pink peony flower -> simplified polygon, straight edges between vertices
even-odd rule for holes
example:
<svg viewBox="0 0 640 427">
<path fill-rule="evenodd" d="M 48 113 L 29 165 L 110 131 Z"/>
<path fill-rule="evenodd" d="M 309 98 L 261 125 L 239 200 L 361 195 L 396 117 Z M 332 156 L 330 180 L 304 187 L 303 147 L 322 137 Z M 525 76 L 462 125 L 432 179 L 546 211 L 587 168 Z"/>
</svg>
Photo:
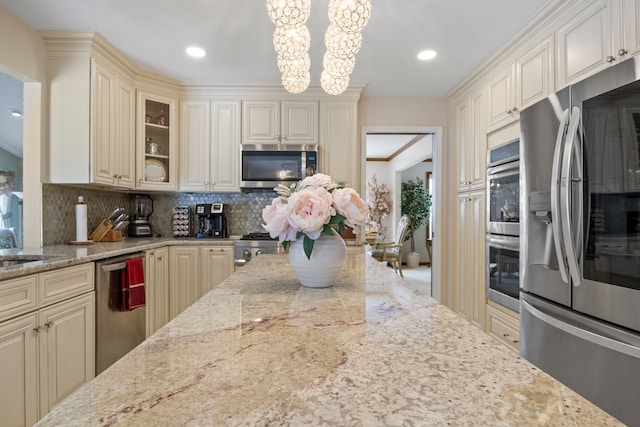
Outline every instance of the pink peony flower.
<svg viewBox="0 0 640 427">
<path fill-rule="evenodd" d="M 325 224 L 327 224 L 335 213 L 335 209 L 332 206 L 332 195 L 324 187 L 313 188 L 309 187 L 300 191 L 294 192 L 288 200 L 287 209 L 287 218 L 292 228 L 302 231 L 310 238 L 314 240 L 319 237 Z"/>
<path fill-rule="evenodd" d="M 333 191 L 332 196 L 335 208 L 338 213 L 346 217 L 344 224 L 353 229 L 354 234 L 359 234 L 360 226 L 367 216 L 368 210 L 365 203 L 354 189 L 350 188 L 342 188 Z"/>
<path fill-rule="evenodd" d="M 299 186 L 300 188 L 311 187 L 323 187 L 327 185 L 333 184 L 336 182 L 330 176 L 320 173 L 316 173 L 315 175 L 309 176 L 303 179 Z"/>
<path fill-rule="evenodd" d="M 296 240 L 296 230 L 290 227 L 290 225 L 287 219 L 287 204 L 279 198 L 275 198 L 272 203 L 264 208 L 262 212 L 262 217 L 266 224 L 263 224 L 263 228 L 268 232 L 272 238 L 278 238 L 281 243 L 287 240 Z"/>
</svg>

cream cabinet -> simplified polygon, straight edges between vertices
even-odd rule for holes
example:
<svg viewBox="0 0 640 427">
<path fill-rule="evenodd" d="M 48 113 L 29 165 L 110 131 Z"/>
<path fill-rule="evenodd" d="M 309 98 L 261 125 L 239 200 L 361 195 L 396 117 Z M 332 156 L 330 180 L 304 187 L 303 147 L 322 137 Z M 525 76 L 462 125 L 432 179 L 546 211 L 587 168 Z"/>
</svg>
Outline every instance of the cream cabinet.
<svg viewBox="0 0 640 427">
<path fill-rule="evenodd" d="M 179 191 L 240 192 L 240 160 L 241 126 L 240 121 L 241 101 L 182 100 L 181 105 L 181 140 L 180 151 L 181 155 Z"/>
<path fill-rule="evenodd" d="M 486 306 L 486 330 L 488 334 L 511 349 L 517 352 L 519 351 L 519 314 L 500 305 L 490 301 Z"/>
<path fill-rule="evenodd" d="M 234 251 L 233 247 L 210 246 L 200 247 L 201 251 L 200 254 L 201 272 L 202 286 L 201 293 L 203 296 L 218 285 L 234 272 Z"/>
<path fill-rule="evenodd" d="M 549 95 L 554 86 L 553 37 L 549 36 L 528 49 L 512 63 L 505 67 L 499 72 L 493 74 L 487 85 L 487 109 L 488 126 L 487 131 L 492 131 L 519 119 L 519 111 Z"/>
<path fill-rule="evenodd" d="M 485 190 L 481 190 L 458 195 L 458 211 L 457 236 L 455 248 L 455 265 L 459 267 L 455 303 L 457 312 L 473 324 L 482 329 L 484 325 L 486 299 L 485 280 L 485 245 L 486 225 L 485 221 L 486 211 Z"/>
<path fill-rule="evenodd" d="M 0 417 L 5 425 L 32 425 L 75 390 L 95 376 L 95 303 L 93 263 L 80 265 L 22 277 L 0 282 L 0 319 L 8 319 L 0 323 L 0 374 L 4 386 L 0 388 Z"/>
<path fill-rule="evenodd" d="M 144 91 L 137 90 L 137 121 L 138 127 L 137 136 L 137 178 L 136 189 L 141 190 L 169 191 L 178 189 L 178 153 L 177 134 L 176 99 Z"/>
<path fill-rule="evenodd" d="M 169 296 L 170 316 L 171 320 L 191 305 L 233 273 L 234 269 L 233 246 L 195 246 L 169 246 Z"/>
<path fill-rule="evenodd" d="M 45 414 L 82 385 L 92 379 L 95 374 L 95 295 L 93 291 L 76 298 L 41 309 L 39 313 L 39 323 L 45 327 L 39 325 L 40 393 L 40 405 L 41 415 Z"/>
<path fill-rule="evenodd" d="M 199 299 L 201 286 L 200 281 L 200 248 L 197 246 L 170 246 L 169 251 L 169 319 L 171 320 Z"/>
<path fill-rule="evenodd" d="M 587 6 L 576 10 L 556 31 L 556 37 L 558 61 L 558 74 L 557 89 L 561 88 L 581 80 L 590 75 L 608 66 L 622 61 L 636 54 L 640 48 L 640 0 L 597 0 Z"/>
<path fill-rule="evenodd" d="M 135 111 L 135 97 L 132 79 L 119 72 L 113 66 L 94 58 L 91 62 L 91 114 L 92 124 L 91 129 L 93 177 L 94 182 L 107 185 L 114 185 L 129 188 L 134 188 L 135 166 L 135 129 L 134 125 Z"/>
<path fill-rule="evenodd" d="M 486 132 L 486 121 L 485 116 L 486 112 L 485 93 L 484 89 L 479 89 L 457 104 L 455 108 L 456 140 L 459 163 L 459 176 L 458 187 L 459 191 L 468 191 L 472 189 L 484 187 L 486 179 L 486 149 L 487 145 Z"/>
<path fill-rule="evenodd" d="M 169 251 L 168 247 L 160 248 L 146 251 L 145 261 L 146 303 L 146 336 L 148 337 L 154 333 L 169 321 Z"/>
<path fill-rule="evenodd" d="M 247 100 L 242 102 L 242 143 L 251 144 L 287 144 L 318 144 L 318 101 L 269 101 Z"/>
<path fill-rule="evenodd" d="M 360 192 L 360 153 L 358 141 L 357 127 L 358 119 L 356 102 L 346 102 L 320 101 L 320 124 L 321 134 L 319 150 L 320 163 L 318 167 L 319 171 L 332 177 L 338 182 L 342 182 Z"/>
<path fill-rule="evenodd" d="M 49 100 L 49 115 L 48 180 L 53 183 L 68 184 L 97 184 L 130 189 L 134 188 L 135 166 L 135 98 L 133 86 L 133 74 L 126 65 L 107 53 L 98 55 L 96 47 L 107 43 L 95 35 L 71 39 L 54 32 L 42 32 L 48 50 Z"/>
</svg>

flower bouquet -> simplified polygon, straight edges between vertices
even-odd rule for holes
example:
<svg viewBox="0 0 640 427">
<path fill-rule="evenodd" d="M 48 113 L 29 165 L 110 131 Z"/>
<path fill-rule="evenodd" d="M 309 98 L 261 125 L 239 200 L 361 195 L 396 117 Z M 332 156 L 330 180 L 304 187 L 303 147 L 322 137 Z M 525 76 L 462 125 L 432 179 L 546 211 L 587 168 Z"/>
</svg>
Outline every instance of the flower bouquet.
<svg viewBox="0 0 640 427">
<path fill-rule="evenodd" d="M 317 173 L 289 186 L 280 183 L 274 190 L 279 195 L 262 212 L 262 217 L 265 222 L 263 226 L 272 238 L 278 238 L 286 250 L 293 241 L 302 238 L 305 256 L 310 260 L 315 241 L 323 234 L 331 235 L 335 232 L 340 233 L 347 227 L 351 228 L 355 235 L 359 233 L 361 224 L 365 221 L 368 211 L 366 204 L 354 189 L 345 188 L 343 184 L 336 183 L 329 175 Z"/>
</svg>

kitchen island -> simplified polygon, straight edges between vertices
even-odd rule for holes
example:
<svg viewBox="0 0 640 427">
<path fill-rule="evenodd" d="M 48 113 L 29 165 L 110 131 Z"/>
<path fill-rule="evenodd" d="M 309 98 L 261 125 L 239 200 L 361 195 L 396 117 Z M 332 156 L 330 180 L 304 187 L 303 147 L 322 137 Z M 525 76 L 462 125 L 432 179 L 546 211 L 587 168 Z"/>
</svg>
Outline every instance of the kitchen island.
<svg viewBox="0 0 640 427">
<path fill-rule="evenodd" d="M 271 425 L 399 426 L 404 425 L 620 425 L 616 420 L 538 369 L 430 297 L 410 291 L 400 277 L 365 254 L 348 253 L 345 267 L 334 288 L 310 289 L 299 286 L 285 255 L 263 255 L 249 263 L 81 389 L 74 393 L 39 422 L 38 426 Z"/>
</svg>

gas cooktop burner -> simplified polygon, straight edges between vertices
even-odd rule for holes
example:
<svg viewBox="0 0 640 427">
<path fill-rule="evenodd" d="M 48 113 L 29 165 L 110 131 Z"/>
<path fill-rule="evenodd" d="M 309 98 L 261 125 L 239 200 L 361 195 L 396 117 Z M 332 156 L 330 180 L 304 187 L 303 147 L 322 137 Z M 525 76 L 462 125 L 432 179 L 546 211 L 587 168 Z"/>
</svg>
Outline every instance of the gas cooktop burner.
<svg viewBox="0 0 640 427">
<path fill-rule="evenodd" d="M 242 236 L 241 240 L 276 240 L 272 238 L 271 238 L 268 232 L 252 232 Z"/>
</svg>

